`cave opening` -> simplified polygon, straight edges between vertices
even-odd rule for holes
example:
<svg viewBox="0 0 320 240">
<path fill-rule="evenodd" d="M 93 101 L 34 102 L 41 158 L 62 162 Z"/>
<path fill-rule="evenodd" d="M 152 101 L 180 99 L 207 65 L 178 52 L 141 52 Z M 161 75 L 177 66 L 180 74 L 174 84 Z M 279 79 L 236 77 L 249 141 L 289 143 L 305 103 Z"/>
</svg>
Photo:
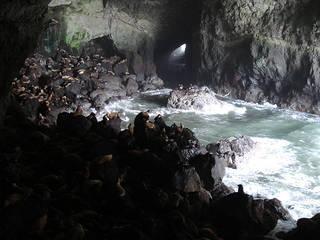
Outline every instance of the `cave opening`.
<svg viewBox="0 0 320 240">
<path fill-rule="evenodd" d="M 193 82 L 192 66 L 192 51 L 191 53 L 192 45 L 192 41 L 179 41 L 173 44 L 165 44 L 166 47 L 163 47 L 156 50 L 155 55 L 155 61 L 157 68 L 157 75 L 164 80 L 167 87 L 174 88 L 179 84 L 188 85 Z"/>
</svg>

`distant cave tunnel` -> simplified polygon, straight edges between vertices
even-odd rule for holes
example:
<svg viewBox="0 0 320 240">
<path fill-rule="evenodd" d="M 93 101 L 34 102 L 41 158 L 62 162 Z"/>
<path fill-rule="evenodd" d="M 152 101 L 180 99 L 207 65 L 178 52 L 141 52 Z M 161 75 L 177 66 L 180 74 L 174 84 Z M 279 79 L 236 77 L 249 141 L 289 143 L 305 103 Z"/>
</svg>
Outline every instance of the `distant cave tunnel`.
<svg viewBox="0 0 320 240">
<path fill-rule="evenodd" d="M 155 51 L 155 63 L 157 67 L 157 75 L 164 80 L 167 87 L 175 87 L 179 84 L 188 85 L 194 81 L 194 77 L 192 63 L 192 41 L 188 40 L 181 40 L 179 41 L 174 41 L 171 43 L 167 42 L 162 44 Z"/>
</svg>

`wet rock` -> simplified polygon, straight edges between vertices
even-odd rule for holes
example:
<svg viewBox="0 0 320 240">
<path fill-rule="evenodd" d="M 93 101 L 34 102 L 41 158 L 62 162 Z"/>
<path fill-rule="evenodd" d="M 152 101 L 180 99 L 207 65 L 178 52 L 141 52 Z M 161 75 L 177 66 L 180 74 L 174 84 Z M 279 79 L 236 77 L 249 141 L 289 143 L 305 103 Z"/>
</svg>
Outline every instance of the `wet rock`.
<svg viewBox="0 0 320 240">
<path fill-rule="evenodd" d="M 215 201 L 215 202 L 235 192 L 233 188 L 226 186 L 223 182 L 219 182 L 221 183 L 216 184 L 212 190 L 210 190 L 210 191 L 213 201 Z"/>
<path fill-rule="evenodd" d="M 176 189 L 187 193 L 193 192 L 197 192 L 201 191 L 201 181 L 199 176 L 194 167 L 187 167 L 182 167 L 178 169 L 174 175 L 173 180 L 173 184 Z"/>
<path fill-rule="evenodd" d="M 118 77 L 114 76 L 110 74 L 106 74 L 99 76 L 99 81 L 97 83 L 98 87 L 102 88 L 103 89 L 107 89 L 111 91 L 118 90 L 119 90 L 121 86 L 121 79 Z"/>
<path fill-rule="evenodd" d="M 293 229 L 288 232 L 283 232 L 277 233 L 277 237 L 281 239 L 288 240 L 295 240 L 306 239 L 315 240 L 319 238 L 320 230 L 319 232 L 320 220 L 320 214 L 316 214 L 311 218 L 304 218 L 298 219 L 297 223 L 297 227 Z"/>
<path fill-rule="evenodd" d="M 227 166 L 231 168 L 237 168 L 237 164 L 239 160 L 240 157 L 242 157 L 253 149 L 255 145 L 255 143 L 250 137 L 246 136 L 243 136 L 239 137 L 231 137 L 221 140 L 214 144 L 208 144 L 206 147 L 207 151 L 218 157 L 216 158 L 226 162 Z"/>
<path fill-rule="evenodd" d="M 126 79 L 126 83 L 125 83 L 127 95 L 130 96 L 138 91 L 139 87 L 139 86 L 136 80 L 136 76 L 134 75 L 129 75 Z"/>
<path fill-rule="evenodd" d="M 248 195 L 243 192 L 243 187 L 240 185 L 237 193 L 233 193 L 221 199 L 215 204 L 214 209 L 214 220 L 217 226 L 221 227 L 221 235 L 229 239 L 238 239 L 245 238 L 249 236 L 259 235 L 262 236 L 269 232 L 276 226 L 277 222 L 280 218 L 277 210 L 268 207 L 267 205 L 269 204 L 266 200 L 260 199 L 255 199 L 251 196 Z"/>
<path fill-rule="evenodd" d="M 167 107 L 182 109 L 191 109 L 200 110 L 204 108 L 205 106 L 214 105 L 221 105 L 222 103 L 216 98 L 214 93 L 211 90 L 207 89 L 202 89 L 195 86 L 193 86 L 188 88 L 176 89 L 171 92 L 169 98 L 168 97 Z"/>
<path fill-rule="evenodd" d="M 190 160 L 190 165 L 195 166 L 196 170 L 199 174 L 204 187 L 209 190 L 213 190 L 214 186 L 220 184 L 225 174 L 225 163 L 221 161 L 218 159 L 216 160 L 214 156 L 212 154 L 208 153 L 204 155 L 199 155 Z"/>
<path fill-rule="evenodd" d="M 157 76 L 155 75 L 153 75 L 149 77 L 143 82 L 142 90 L 145 91 L 150 90 L 154 90 L 163 88 L 164 84 L 163 80 Z"/>
</svg>

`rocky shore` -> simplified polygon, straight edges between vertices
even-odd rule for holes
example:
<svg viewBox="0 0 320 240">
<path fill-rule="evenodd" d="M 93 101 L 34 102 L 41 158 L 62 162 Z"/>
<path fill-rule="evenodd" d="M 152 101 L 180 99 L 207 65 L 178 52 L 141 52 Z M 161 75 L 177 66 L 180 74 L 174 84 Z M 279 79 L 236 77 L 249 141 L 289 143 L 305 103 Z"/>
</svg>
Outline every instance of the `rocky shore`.
<svg viewBox="0 0 320 240">
<path fill-rule="evenodd" d="M 0 134 L 1 166 L 0 210 L 1 222 L 0 235 L 1 239 L 154 239 L 269 239 L 264 236 L 275 227 L 279 219 L 285 220 L 291 218 L 278 199 L 255 198 L 245 193 L 245 186 L 240 185 L 236 193 L 222 183 L 226 164 L 213 151 L 214 144 L 207 146 L 208 151 L 203 150 L 193 132 L 186 127 L 174 125 L 168 126 L 159 114 L 152 122 L 146 112 L 140 112 L 126 130 L 120 130 L 121 119 L 118 113 L 109 113 L 99 123 L 94 114 L 84 117 L 80 107 L 73 113 L 59 113 L 56 125 L 48 126 L 33 122 L 26 118 L 18 105 L 10 107 Z M 317 217 L 299 220 L 297 230 L 281 235 L 283 239 L 302 239 L 297 236 L 308 229 L 312 230 L 308 235 L 316 233 Z M 231 138 L 230 143 L 236 143 Z"/>
<path fill-rule="evenodd" d="M 38 119 L 50 124 L 54 123 L 59 113 L 68 110 L 75 110 L 79 104 L 87 112 L 95 111 L 97 112 L 105 108 L 106 104 L 111 101 L 131 96 L 136 94 L 140 91 L 153 90 L 164 87 L 163 81 L 155 75 L 141 77 L 131 73 L 127 60 L 117 56 L 106 58 L 98 54 L 83 54 L 80 56 L 71 55 L 63 49 L 57 49 L 56 53 L 52 56 L 46 57 L 37 53 L 26 59 L 24 66 L 20 71 L 19 76 L 12 82 L 12 94 L 24 109 L 27 116 L 33 119 Z M 139 66 L 134 67 L 139 68 Z"/>
</svg>

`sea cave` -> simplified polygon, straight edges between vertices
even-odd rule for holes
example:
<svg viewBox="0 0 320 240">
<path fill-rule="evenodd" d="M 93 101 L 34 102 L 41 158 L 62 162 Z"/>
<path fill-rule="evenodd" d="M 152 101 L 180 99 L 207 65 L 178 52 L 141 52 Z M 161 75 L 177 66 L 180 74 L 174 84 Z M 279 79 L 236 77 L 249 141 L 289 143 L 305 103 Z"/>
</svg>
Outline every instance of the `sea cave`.
<svg viewBox="0 0 320 240">
<path fill-rule="evenodd" d="M 134 0 L 2 0 L 0 10 L 0 209 L 0 238 L 7 240 L 34 239 L 57 240 L 133 239 L 140 240 L 190 239 L 199 240 L 318 240 L 320 235 L 320 4 L 315 0 Z"/>
</svg>

